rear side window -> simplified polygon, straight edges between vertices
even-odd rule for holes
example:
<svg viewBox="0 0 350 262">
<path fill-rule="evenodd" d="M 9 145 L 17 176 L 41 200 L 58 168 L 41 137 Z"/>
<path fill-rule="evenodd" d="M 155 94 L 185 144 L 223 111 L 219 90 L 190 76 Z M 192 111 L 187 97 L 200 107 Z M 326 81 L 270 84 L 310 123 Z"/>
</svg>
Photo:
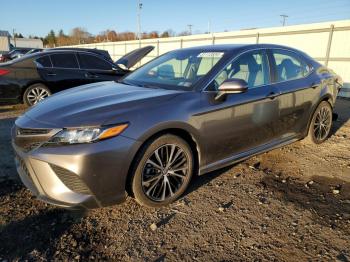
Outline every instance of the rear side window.
<svg viewBox="0 0 350 262">
<path fill-rule="evenodd" d="M 40 67 L 52 67 L 51 61 L 49 56 L 45 56 L 38 58 L 36 61 L 37 65 Z"/>
<path fill-rule="evenodd" d="M 72 54 L 56 54 L 50 55 L 53 66 L 53 67 L 60 68 L 77 68 L 79 67 L 78 64 L 75 54 L 71 53 Z"/>
<path fill-rule="evenodd" d="M 96 56 L 87 54 L 78 54 L 79 58 L 80 67 L 83 69 L 90 69 L 107 70 L 111 70 L 112 68 L 111 64 Z"/>
<path fill-rule="evenodd" d="M 290 80 L 297 79 L 301 78 L 305 76 L 309 73 L 311 69 L 310 68 L 306 62 L 301 60 L 301 58 L 295 54 L 291 52 L 282 50 L 272 50 L 273 57 L 275 61 L 276 69 L 276 81 L 278 82 Z"/>
</svg>

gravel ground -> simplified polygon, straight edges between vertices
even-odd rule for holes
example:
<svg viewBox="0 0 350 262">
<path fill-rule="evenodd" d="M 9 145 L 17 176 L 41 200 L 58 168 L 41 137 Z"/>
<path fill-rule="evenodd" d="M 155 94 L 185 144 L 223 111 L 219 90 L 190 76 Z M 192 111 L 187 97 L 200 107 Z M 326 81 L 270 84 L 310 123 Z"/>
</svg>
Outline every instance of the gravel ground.
<svg viewBox="0 0 350 262">
<path fill-rule="evenodd" d="M 167 208 L 151 209 L 140 207 L 131 199 L 122 205 L 85 212 L 73 212 L 53 207 L 38 201 L 18 181 L 12 158 L 13 154 L 10 145 L 9 131 L 16 116 L 22 112 L 22 108 L 0 107 L 0 260 L 27 260 L 31 261 L 62 260 L 165 261 L 193 260 L 204 261 L 259 261 L 263 260 L 274 261 L 350 261 L 350 100 L 339 99 L 335 108 L 340 117 L 334 124 L 331 137 L 323 144 L 318 146 L 308 144 L 303 141 L 254 157 L 239 164 L 196 178 L 184 197 Z"/>
</svg>

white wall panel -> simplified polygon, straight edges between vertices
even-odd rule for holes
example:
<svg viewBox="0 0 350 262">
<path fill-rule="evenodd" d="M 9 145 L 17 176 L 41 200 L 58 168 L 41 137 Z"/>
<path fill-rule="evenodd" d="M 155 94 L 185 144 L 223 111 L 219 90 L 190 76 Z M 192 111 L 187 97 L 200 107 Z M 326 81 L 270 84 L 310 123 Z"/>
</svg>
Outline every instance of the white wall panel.
<svg viewBox="0 0 350 262">
<path fill-rule="evenodd" d="M 328 42 L 329 32 L 323 32 L 319 33 L 314 33 L 287 35 L 262 36 L 261 36 L 258 43 L 270 43 L 284 45 L 292 47 L 303 51 L 307 53 L 313 57 L 325 57 Z"/>
<path fill-rule="evenodd" d="M 332 39 L 328 66 L 341 75 L 346 84 L 350 89 L 350 20 L 337 21 L 281 27 L 265 28 L 218 33 L 186 36 L 169 38 L 149 39 L 142 40 L 141 43 L 137 40 L 122 42 L 101 43 L 88 45 L 80 45 L 75 47 L 96 48 L 103 49 L 108 51 L 114 60 L 131 51 L 137 48 L 149 45 L 154 45 L 155 49 L 136 66 L 140 66 L 157 56 L 176 49 L 204 45 L 211 45 L 214 37 L 215 39 L 215 44 L 229 44 L 256 43 L 258 33 L 259 35 L 259 43 L 268 43 L 284 45 L 299 49 L 320 60 L 320 63 L 324 64 L 326 60 L 327 50 L 329 40 L 331 25 L 335 28 Z"/>
</svg>

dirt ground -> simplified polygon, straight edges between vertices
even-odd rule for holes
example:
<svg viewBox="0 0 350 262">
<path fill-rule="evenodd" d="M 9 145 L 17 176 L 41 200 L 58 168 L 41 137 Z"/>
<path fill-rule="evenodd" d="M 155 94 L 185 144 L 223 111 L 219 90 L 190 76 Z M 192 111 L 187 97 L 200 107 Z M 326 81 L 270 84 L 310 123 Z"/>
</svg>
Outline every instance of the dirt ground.
<svg viewBox="0 0 350 262">
<path fill-rule="evenodd" d="M 350 261 L 350 100 L 339 99 L 335 108 L 340 117 L 334 124 L 331 137 L 323 144 L 318 146 L 308 144 L 303 141 L 252 158 L 239 164 L 196 178 L 184 197 L 167 208 L 158 209 L 149 209 L 139 206 L 131 199 L 122 205 L 85 212 L 73 212 L 57 208 L 38 201 L 18 182 L 13 160 L 13 154 L 10 145 L 9 132 L 15 118 L 22 111 L 15 107 L 0 107 L 0 261 L 24 260 L 35 261 L 57 260 L 164 261 L 306 261 Z"/>
</svg>

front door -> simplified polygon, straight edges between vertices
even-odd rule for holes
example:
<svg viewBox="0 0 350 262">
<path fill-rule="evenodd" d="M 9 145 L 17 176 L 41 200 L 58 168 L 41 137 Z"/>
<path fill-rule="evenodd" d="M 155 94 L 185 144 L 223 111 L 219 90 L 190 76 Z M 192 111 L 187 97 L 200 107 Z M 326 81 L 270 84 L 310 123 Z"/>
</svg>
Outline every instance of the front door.
<svg viewBox="0 0 350 262">
<path fill-rule="evenodd" d="M 241 55 L 226 67 L 215 79 L 210 85 L 208 91 L 202 93 L 203 99 L 203 105 L 206 111 L 201 116 L 205 135 L 206 151 L 206 163 L 210 164 L 220 160 L 227 159 L 245 152 L 267 143 L 275 138 L 275 126 L 278 119 L 278 103 L 275 97 L 276 90 L 270 85 L 270 72 L 267 61 L 267 56 L 264 50 L 257 50 L 248 52 Z M 248 83 L 248 91 L 244 93 L 227 95 L 226 99 L 222 101 L 215 101 L 216 94 L 215 89 L 225 80 L 234 78 L 243 79 Z"/>
<path fill-rule="evenodd" d="M 78 53 L 79 62 L 80 66 L 81 72 L 84 76 L 84 82 L 87 83 L 97 82 L 104 81 L 115 81 L 125 74 L 122 70 L 117 67 L 110 62 L 105 60 L 98 56 L 93 54 L 83 53 Z"/>
</svg>

